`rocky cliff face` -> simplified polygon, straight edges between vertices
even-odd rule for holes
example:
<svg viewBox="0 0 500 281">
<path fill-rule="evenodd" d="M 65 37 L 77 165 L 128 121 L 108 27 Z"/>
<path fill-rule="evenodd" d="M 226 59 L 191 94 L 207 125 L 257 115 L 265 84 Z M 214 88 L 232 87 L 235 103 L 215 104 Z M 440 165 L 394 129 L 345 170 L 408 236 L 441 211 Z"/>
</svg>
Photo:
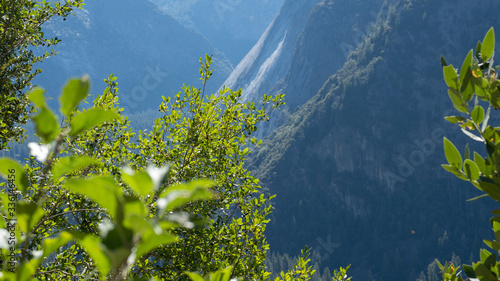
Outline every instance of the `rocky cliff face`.
<svg viewBox="0 0 500 281">
<path fill-rule="evenodd" d="M 446 162 L 442 148 L 442 139 L 444 135 L 464 146 L 467 140 L 455 127 L 445 122 L 442 117 L 455 112 L 447 96 L 439 60 L 441 53 L 458 68 L 467 53 L 484 35 L 490 26 L 498 26 L 500 20 L 496 14 L 500 7 L 500 1 L 436 1 L 417 0 L 386 3 L 379 11 L 376 25 L 370 26 L 370 32 L 336 73 L 329 77 L 317 93 L 288 118 L 287 124 L 277 129 L 253 158 L 252 167 L 270 192 L 277 194 L 272 222 L 268 233 L 271 249 L 276 251 L 295 252 L 306 243 L 321 253 L 321 260 L 326 266 L 353 264 L 353 274 L 357 280 L 415 280 L 434 258 L 449 259 L 454 251 L 467 263 L 472 252 L 476 259 L 482 237 L 489 237 L 488 210 L 493 210 L 488 200 L 465 202 L 477 194 L 469 184 L 460 182 L 439 167 Z M 324 63 L 327 73 L 337 67 L 333 60 L 320 61 L 320 57 L 331 58 L 335 56 L 324 51 L 320 54 L 321 37 L 305 33 L 306 28 L 300 37 L 309 39 L 295 49 L 293 64 Z M 325 1 L 315 8 L 315 22 L 332 28 L 324 18 L 335 19 L 335 3 L 346 19 L 355 17 L 360 3 Z M 318 77 L 305 70 L 303 74 L 287 74 L 298 88 L 303 82 L 297 77 Z"/>
<path fill-rule="evenodd" d="M 142 110 L 146 108 L 156 108 L 161 101 L 161 95 L 169 95 L 180 90 L 183 83 L 190 84 L 200 87 L 198 58 L 203 57 L 207 54 L 214 54 L 214 66 L 217 70 L 208 86 L 208 91 L 215 91 L 227 77 L 232 69 L 231 64 L 224 55 L 212 46 L 204 36 L 181 25 L 178 21 L 163 13 L 154 5 L 146 0 L 112 0 L 110 1 L 89 1 L 84 10 L 75 12 L 76 17 L 69 17 L 64 21 L 60 19 L 50 22 L 44 27 L 47 34 L 53 34 L 63 41 L 56 47 L 60 53 L 38 65 L 45 70 L 37 78 L 35 82 L 49 90 L 49 95 L 58 96 L 60 87 L 68 77 L 89 73 L 94 83 L 96 92 L 101 92 L 104 88 L 102 81 L 107 75 L 114 73 L 119 79 L 122 106 L 131 111 Z"/>
<path fill-rule="evenodd" d="M 259 41 L 245 58 L 235 69 L 224 84 L 235 89 L 242 87 L 246 100 L 256 101 L 260 100 L 264 94 L 272 95 L 282 93 L 286 94 L 287 111 L 291 112 L 315 95 L 327 78 L 341 68 L 350 52 L 370 33 L 379 15 L 382 1 L 325 1 L 302 0 L 298 1 L 286 1 L 274 21 L 269 27 Z M 259 132 L 261 136 L 265 136 L 281 123 L 286 118 L 286 114 L 274 116 L 275 123 L 266 124 Z"/>
</svg>

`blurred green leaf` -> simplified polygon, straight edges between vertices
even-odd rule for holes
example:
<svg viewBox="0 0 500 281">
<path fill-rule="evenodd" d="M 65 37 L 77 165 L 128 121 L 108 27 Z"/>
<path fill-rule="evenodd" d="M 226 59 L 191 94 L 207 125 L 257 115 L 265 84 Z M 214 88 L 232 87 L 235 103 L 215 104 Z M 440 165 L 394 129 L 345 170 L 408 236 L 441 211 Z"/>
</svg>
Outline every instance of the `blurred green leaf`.
<svg viewBox="0 0 500 281">
<path fill-rule="evenodd" d="M 122 178 L 125 183 L 130 186 L 131 189 L 135 192 L 142 196 L 146 196 L 152 192 L 153 190 L 153 182 L 151 178 L 147 172 L 141 171 L 140 172 L 130 173 L 126 172 L 122 174 Z"/>
<path fill-rule="evenodd" d="M 59 133 L 59 125 L 56 117 L 51 110 L 46 108 L 42 108 L 40 112 L 35 116 L 31 119 L 34 121 L 37 134 L 40 136 L 44 143 L 49 143 L 55 139 Z"/>
<path fill-rule="evenodd" d="M 166 211 L 171 211 L 189 202 L 212 199 L 213 195 L 210 191 L 209 188 L 215 184 L 212 180 L 195 180 L 185 184 L 180 184 L 168 187 L 159 197 L 157 203 L 160 215 Z"/>
<path fill-rule="evenodd" d="M 60 97 L 61 107 L 61 111 L 65 116 L 69 116 L 74 109 L 81 101 L 85 99 L 89 91 L 90 86 L 89 75 L 85 75 L 79 78 L 70 79 L 64 87 L 62 93 Z"/>
<path fill-rule="evenodd" d="M 176 236 L 169 233 L 156 234 L 153 230 L 146 232 L 141 241 L 138 245 L 136 254 L 138 259 L 139 258 L 161 245 L 166 245 L 174 243 L 177 239 Z"/>
<path fill-rule="evenodd" d="M 90 165 L 96 165 L 100 163 L 99 161 L 91 157 L 85 156 L 74 156 L 61 158 L 52 167 L 52 173 L 54 178 L 58 178 L 66 174 L 78 171 Z"/>
<path fill-rule="evenodd" d="M 25 171 L 21 165 L 16 161 L 10 158 L 0 158 L 0 174 L 4 179 L 8 181 L 7 186 L 9 186 L 10 181 L 11 188 L 19 190 L 24 193 L 29 184 L 27 175 L 26 175 Z"/>
<path fill-rule="evenodd" d="M 31 232 L 38 222 L 44 215 L 44 211 L 41 207 L 34 203 L 30 203 L 18 202 L 16 206 L 17 222 L 21 230 L 26 233 Z"/>
<path fill-rule="evenodd" d="M 118 214 L 118 201 L 122 201 L 121 190 L 117 187 L 115 182 L 113 178 L 107 177 L 95 177 L 87 179 L 80 179 L 70 180 L 66 182 L 65 187 L 72 192 L 80 194 L 88 197 L 101 206 L 106 209 L 112 218 L 117 218 Z"/>
<path fill-rule="evenodd" d="M 86 251 L 89 255 L 95 262 L 99 271 L 102 279 L 108 274 L 111 267 L 111 262 L 110 260 L 103 251 L 101 247 L 101 242 L 98 236 L 90 235 L 86 235 L 80 234 L 78 238 L 79 243 Z"/>
<path fill-rule="evenodd" d="M 203 281 L 205 280 L 202 276 L 197 273 L 191 272 L 185 272 L 186 275 L 193 281 Z"/>
<path fill-rule="evenodd" d="M 59 247 L 63 246 L 74 239 L 73 235 L 68 232 L 64 231 L 60 233 L 58 237 L 52 238 L 47 238 L 43 241 L 42 245 L 43 252 L 44 250 L 43 257 L 47 257 L 48 256 L 52 253 L 58 250 Z"/>
<path fill-rule="evenodd" d="M 93 127 L 101 124 L 105 122 L 110 122 L 116 119 L 120 118 L 120 115 L 115 112 L 98 108 L 94 108 L 84 112 L 82 112 L 75 116 L 71 123 L 71 130 L 69 133 L 70 136 L 75 136 Z"/>
<path fill-rule="evenodd" d="M 44 89 L 40 88 L 41 87 L 36 87 L 29 93 L 28 97 L 37 107 L 42 108 L 46 108 L 46 104 L 44 98 Z"/>
</svg>

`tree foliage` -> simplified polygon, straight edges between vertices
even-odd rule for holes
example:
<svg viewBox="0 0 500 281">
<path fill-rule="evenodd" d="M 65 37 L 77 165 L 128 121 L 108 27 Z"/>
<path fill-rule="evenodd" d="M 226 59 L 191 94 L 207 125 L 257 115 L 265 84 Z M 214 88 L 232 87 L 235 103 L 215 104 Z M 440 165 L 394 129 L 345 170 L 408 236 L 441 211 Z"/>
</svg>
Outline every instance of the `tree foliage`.
<svg viewBox="0 0 500 281">
<path fill-rule="evenodd" d="M 271 207 L 268 202 L 270 196 L 259 193 L 258 180 L 242 167 L 250 145 L 259 145 L 258 141 L 251 137 L 259 121 L 267 120 L 269 112 L 282 103 L 283 96 L 265 97 L 262 107 L 257 108 L 254 103 L 241 103 L 241 92 L 224 89 L 208 98 L 202 90 L 186 85 L 171 102 L 167 97 L 159 108 L 164 115 L 156 120 L 152 130 L 135 134 L 119 106 L 116 78 L 111 75 L 106 81 L 108 86 L 102 94 L 94 97 L 92 107 L 79 109 L 79 105 L 88 96 L 89 78 L 71 79 L 63 88 L 60 99 L 63 122 L 46 105 L 43 89 L 37 88 L 30 92 L 29 98 L 37 108 L 37 114 L 32 118 L 42 143 L 30 143 L 32 157 L 24 167 L 9 158 L 1 159 L 1 174 L 7 179 L 6 192 L 2 196 L 2 226 L 9 230 L 8 223 L 16 223 L 12 233 L 15 244 L 2 244 L 2 254 L 5 260 L 11 255 L 21 264 L 11 267 L 7 261 L 3 265 L 4 278 L 9 279 L 15 274 L 23 280 L 33 277 L 43 280 L 81 278 L 121 280 L 131 278 L 187 279 L 186 271 L 208 276 L 219 269 L 230 270 L 229 278 L 239 276 L 247 280 L 263 280 L 269 275 L 263 264 L 268 247 L 264 233 Z M 200 75 L 204 86 L 212 73 L 210 67 L 211 57 L 207 56 L 205 62 L 201 61 Z M 11 232 L 2 234 L 7 242 Z"/>
<path fill-rule="evenodd" d="M 486 155 L 484 156 L 477 152 L 471 153 L 468 144 L 463 155 L 450 140 L 444 137 L 444 149 L 448 164 L 443 165 L 443 168 L 461 179 L 471 183 L 484 194 L 471 200 L 483 197 L 489 197 L 500 202 L 500 176 L 498 172 L 500 168 L 500 133 L 499 128 L 488 124 L 492 107 L 496 110 L 500 107 L 500 81 L 496 72 L 497 67 L 493 67 L 494 61 L 495 35 L 492 27 L 487 33 L 482 42 L 478 42 L 475 52 L 471 50 L 467 55 L 459 72 L 442 57 L 441 62 L 443 67 L 444 79 L 449 88 L 448 94 L 454 106 L 462 114 L 455 116 L 449 116 L 444 119 L 461 127 L 462 132 L 474 140 L 484 143 Z M 492 241 L 484 240 L 485 244 L 495 252 L 493 253 L 483 248 L 480 252 L 480 261 L 469 265 L 463 265 L 463 270 L 468 277 L 485 281 L 500 280 L 500 267 L 497 256 L 500 252 L 500 209 L 492 212 L 495 216 L 490 220 L 496 239 Z M 463 280 L 460 267 L 450 263 L 442 264 L 438 262 L 444 280 Z"/>
<path fill-rule="evenodd" d="M 26 95 L 32 80 L 42 69 L 33 70 L 34 64 L 54 54 L 54 50 L 42 54 L 34 49 L 41 47 L 50 47 L 61 41 L 57 38 L 46 38 L 40 28 L 43 24 L 55 16 L 67 17 L 74 8 L 81 8 L 84 0 L 67 0 L 63 2 L 57 1 L 53 3 L 44 1 L 22 0 L 0 0 L 0 93 L 0 146 L 0 150 L 7 149 L 7 141 L 12 140 L 21 141 L 23 137 L 23 130 L 20 126 L 26 123 L 29 114 L 32 109 Z"/>
</svg>

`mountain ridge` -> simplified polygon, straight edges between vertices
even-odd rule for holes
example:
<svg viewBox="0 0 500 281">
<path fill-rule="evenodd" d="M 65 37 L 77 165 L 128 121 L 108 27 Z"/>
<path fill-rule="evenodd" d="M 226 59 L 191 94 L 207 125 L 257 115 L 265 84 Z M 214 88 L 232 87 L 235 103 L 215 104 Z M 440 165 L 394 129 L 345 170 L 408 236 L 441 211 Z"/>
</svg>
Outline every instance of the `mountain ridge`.
<svg viewBox="0 0 500 281">
<path fill-rule="evenodd" d="M 478 5 L 465 1 L 456 2 L 448 1 L 436 2 L 421 0 L 416 1 L 401 1 L 385 4 L 377 25 L 350 56 L 341 69 L 326 81 L 316 95 L 290 115 L 287 123 L 273 132 L 253 157 L 249 167 L 272 194 L 277 194 L 268 235 L 272 251 L 294 253 L 306 243 L 324 255 L 323 264 L 352 265 L 352 275 L 358 280 L 415 280 L 435 258 L 449 259 L 454 252 L 465 260 L 478 252 L 483 237 L 491 235 L 488 222 L 489 212 L 493 204 L 485 200 L 465 202 L 479 193 L 466 183 L 458 181 L 438 167 L 445 162 L 441 139 L 445 135 L 461 146 L 469 140 L 443 119 L 445 113 L 453 112 L 442 77 L 439 57 L 441 53 L 451 62 L 459 62 L 491 26 L 500 23 L 493 11 L 500 9 L 500 3 L 486 1 Z M 342 246 L 334 249 L 324 248 L 326 238 Z M 480 22 L 474 18 L 477 14 L 483 15 Z"/>
</svg>

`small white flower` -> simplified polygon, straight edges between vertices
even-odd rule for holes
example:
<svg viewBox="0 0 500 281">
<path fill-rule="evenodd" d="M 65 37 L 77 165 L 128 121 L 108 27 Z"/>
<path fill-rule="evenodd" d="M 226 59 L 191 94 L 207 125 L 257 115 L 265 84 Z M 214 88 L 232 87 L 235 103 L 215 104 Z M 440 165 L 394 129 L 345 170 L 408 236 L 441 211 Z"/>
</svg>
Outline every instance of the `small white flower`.
<svg viewBox="0 0 500 281">
<path fill-rule="evenodd" d="M 49 154 L 51 145 L 49 144 L 39 144 L 34 142 L 30 142 L 28 145 L 30 152 L 31 155 L 36 157 L 37 160 L 41 162 L 45 162 Z"/>
</svg>

